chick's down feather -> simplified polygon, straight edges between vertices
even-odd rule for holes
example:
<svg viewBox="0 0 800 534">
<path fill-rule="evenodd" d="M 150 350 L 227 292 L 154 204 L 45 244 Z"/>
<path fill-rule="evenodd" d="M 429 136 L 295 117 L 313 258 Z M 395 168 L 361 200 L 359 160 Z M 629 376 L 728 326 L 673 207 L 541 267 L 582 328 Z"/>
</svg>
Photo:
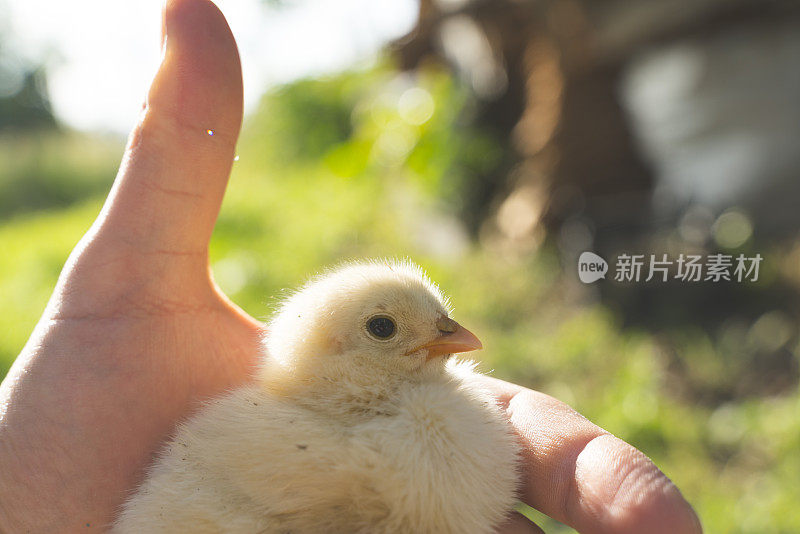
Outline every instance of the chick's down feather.
<svg viewBox="0 0 800 534">
<path fill-rule="evenodd" d="M 510 513 L 516 501 L 518 446 L 508 424 L 490 393 L 477 385 L 473 363 L 451 359 L 448 355 L 481 347 L 476 337 L 451 319 L 447 303 L 418 267 L 405 263 L 375 262 L 345 266 L 312 280 L 285 302 L 268 327 L 264 362 L 256 382 L 208 403 L 199 413 L 180 426 L 139 487 L 125 505 L 112 531 L 120 533 L 165 532 L 287 533 L 346 532 L 381 533 L 491 533 Z"/>
</svg>

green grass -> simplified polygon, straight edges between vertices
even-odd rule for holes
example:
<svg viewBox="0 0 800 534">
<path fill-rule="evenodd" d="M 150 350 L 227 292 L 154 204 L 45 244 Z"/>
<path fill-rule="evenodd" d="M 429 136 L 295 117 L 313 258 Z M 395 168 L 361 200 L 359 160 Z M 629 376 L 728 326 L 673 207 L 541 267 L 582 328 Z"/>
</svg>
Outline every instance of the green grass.
<svg viewBox="0 0 800 534">
<path fill-rule="evenodd" d="M 479 136 L 455 124 L 461 96 L 445 77 L 431 72 L 417 81 L 428 90 L 436 104 L 434 115 L 424 124 L 405 124 L 393 105 L 398 93 L 386 70 L 308 83 L 295 91 L 291 87 L 267 98 L 261 112 L 248 121 L 211 248 L 212 268 L 219 284 L 251 315 L 265 319 L 284 289 L 294 287 L 325 266 L 349 259 L 380 256 L 409 257 L 422 264 L 453 299 L 458 320 L 480 334 L 487 349 L 481 353 L 482 366 L 496 376 L 530 386 L 560 398 L 603 427 L 642 449 L 672 478 L 698 510 L 709 533 L 800 532 L 800 403 L 797 388 L 780 396 L 738 398 L 721 405 L 699 405 L 675 392 L 668 364 L 655 338 L 646 332 L 622 328 L 618 317 L 600 305 L 571 306 L 564 296 L 564 272 L 548 247 L 533 255 L 512 259 L 463 240 L 462 235 L 449 229 L 469 172 L 455 164 Z M 16 209 L 0 223 L 0 376 L 4 375 L 41 313 L 67 255 L 98 212 L 102 198 L 90 188 L 91 197 L 40 211 Z M 678 346 L 692 376 L 702 383 L 726 379 L 725 354 L 702 334 L 687 327 Z M 303 144 L 310 125 L 291 122 L 311 119 L 302 112 L 316 95 L 319 116 L 342 122 Z M 380 139 L 403 130 L 411 141 L 403 153 L 383 154 Z M 567 528 L 534 513 L 547 532 L 571 532 Z M 296 100 L 294 114 L 269 115 L 289 98 Z M 72 169 L 57 181 L 62 189 L 76 171 Z M 88 168 L 104 168 L 103 161 Z"/>
</svg>

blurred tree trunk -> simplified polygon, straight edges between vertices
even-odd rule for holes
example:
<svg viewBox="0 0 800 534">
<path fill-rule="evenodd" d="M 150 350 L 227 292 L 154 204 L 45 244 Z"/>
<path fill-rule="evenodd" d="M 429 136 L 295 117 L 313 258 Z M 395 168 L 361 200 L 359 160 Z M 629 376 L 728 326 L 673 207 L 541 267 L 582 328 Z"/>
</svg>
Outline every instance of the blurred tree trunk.
<svg viewBox="0 0 800 534">
<path fill-rule="evenodd" d="M 627 63 L 639 51 L 691 35 L 707 35 L 735 24 L 766 18 L 779 18 L 796 11 L 796 2 L 776 0 L 421 0 L 417 26 L 394 46 L 402 68 L 412 69 L 429 60 L 444 62 L 456 70 L 473 91 L 479 106 L 474 124 L 492 134 L 508 149 L 506 157 L 494 170 L 478 178 L 465 193 L 465 218 L 472 230 L 518 249 L 536 246 L 544 232 L 565 232 L 561 244 L 570 249 L 613 249 L 633 238 L 651 225 L 651 200 L 654 178 L 633 137 L 619 97 L 621 75 Z"/>
<path fill-rule="evenodd" d="M 799 134 L 796 63 L 800 58 L 800 3 L 795 0 L 421 0 L 417 28 L 394 45 L 401 66 L 409 70 L 432 60 L 449 65 L 471 88 L 478 108 L 472 123 L 495 137 L 507 151 L 503 160 L 464 191 L 465 219 L 482 241 L 501 253 L 518 254 L 535 249 L 546 234 L 558 245 L 565 271 L 572 273 L 580 252 L 592 249 L 611 261 L 620 251 L 712 251 L 717 247 L 711 234 L 716 217 L 725 209 L 741 207 L 764 236 L 796 235 L 800 217 L 796 207 L 800 158 L 795 144 Z M 622 312 L 623 321 L 661 332 L 697 326 L 716 338 L 732 323 L 757 332 L 756 324 L 790 316 L 799 321 L 796 281 L 777 278 L 753 285 L 700 283 L 689 287 L 673 280 L 659 284 L 622 284 L 611 281 L 588 288 L 566 275 L 565 284 L 584 297 L 595 288 L 605 303 Z M 710 391 L 708 384 L 694 381 L 667 340 L 668 368 L 686 394 L 696 401 L 716 403 L 738 396 L 773 394 L 796 386 L 800 372 L 794 354 L 783 346 L 766 348 L 738 347 L 739 358 L 720 340 L 725 361 L 737 370 L 730 383 Z M 700 210 L 691 225 L 698 239 L 685 237 L 677 222 L 691 215 L 694 205 Z M 665 185 L 677 190 L 675 205 L 664 211 L 661 193 Z M 796 340 L 798 329 L 792 325 L 788 339 Z M 629 85 L 638 68 L 639 87 Z"/>
</svg>

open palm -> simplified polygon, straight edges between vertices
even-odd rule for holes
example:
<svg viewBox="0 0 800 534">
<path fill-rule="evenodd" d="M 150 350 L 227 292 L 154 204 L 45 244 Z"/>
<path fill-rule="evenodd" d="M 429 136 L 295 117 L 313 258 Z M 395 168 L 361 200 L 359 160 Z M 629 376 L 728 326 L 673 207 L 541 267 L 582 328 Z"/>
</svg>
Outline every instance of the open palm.
<svg viewBox="0 0 800 534">
<path fill-rule="evenodd" d="M 242 116 L 241 72 L 236 45 L 222 15 L 209 0 L 168 0 L 165 10 L 164 58 L 130 140 L 117 178 L 101 214 L 71 255 L 43 317 L 0 388 L 0 532 L 62 532 L 104 530 L 176 424 L 190 414 L 201 401 L 247 381 L 255 365 L 261 325 L 232 304 L 215 286 L 208 268 L 207 247 L 226 186 Z M 695 515 L 678 491 L 641 452 L 611 436 L 554 399 L 504 382 L 488 379 L 521 436 L 525 449 L 523 498 L 532 505 L 584 532 L 700 532 Z M 515 516 L 504 530 L 536 533 L 537 527 Z"/>
</svg>

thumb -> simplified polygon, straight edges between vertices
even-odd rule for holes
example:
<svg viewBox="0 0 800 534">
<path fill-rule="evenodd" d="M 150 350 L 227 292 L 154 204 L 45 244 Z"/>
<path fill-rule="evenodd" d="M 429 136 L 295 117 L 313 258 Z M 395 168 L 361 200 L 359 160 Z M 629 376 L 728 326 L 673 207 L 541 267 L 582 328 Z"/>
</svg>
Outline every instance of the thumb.
<svg viewBox="0 0 800 534">
<path fill-rule="evenodd" d="M 231 167 L 242 118 L 242 89 L 241 68 L 236 44 L 223 15 L 210 0 L 166 0 L 163 16 L 163 60 L 152 84 L 139 122 L 131 134 L 121 167 L 98 223 L 98 232 L 143 252 L 160 251 L 175 253 L 205 254 L 222 199 Z"/>
</svg>

